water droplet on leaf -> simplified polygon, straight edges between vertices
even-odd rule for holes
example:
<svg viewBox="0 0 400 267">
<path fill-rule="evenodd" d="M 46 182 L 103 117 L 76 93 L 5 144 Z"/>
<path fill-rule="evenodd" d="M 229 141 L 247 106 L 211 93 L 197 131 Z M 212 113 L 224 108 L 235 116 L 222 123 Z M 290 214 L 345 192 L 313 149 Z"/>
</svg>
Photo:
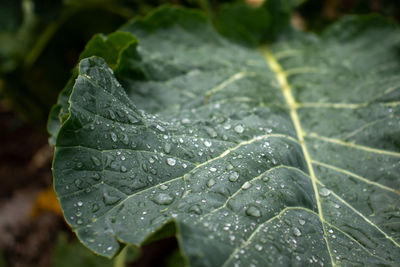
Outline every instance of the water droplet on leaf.
<svg viewBox="0 0 400 267">
<path fill-rule="evenodd" d="M 212 177 L 207 183 L 207 185 L 209 188 L 216 184 L 216 182 Z"/>
<path fill-rule="evenodd" d="M 100 166 L 101 164 L 101 162 L 97 157 L 93 156 L 92 155 L 91 159 L 93 163 L 97 166 Z"/>
<path fill-rule="evenodd" d="M 120 200 L 120 197 L 119 196 L 115 196 L 109 195 L 106 191 L 103 195 L 103 200 L 106 205 L 112 205 L 116 203 Z"/>
<path fill-rule="evenodd" d="M 252 185 L 250 182 L 246 181 L 242 186 L 241 188 L 244 190 L 245 190 L 249 189 Z"/>
<path fill-rule="evenodd" d="M 204 140 L 204 145 L 207 147 L 211 147 L 212 145 L 212 143 L 210 141 L 206 140 L 205 142 Z"/>
<path fill-rule="evenodd" d="M 163 184 L 161 186 L 160 184 L 160 189 L 163 190 L 165 190 L 169 188 L 167 185 Z"/>
<path fill-rule="evenodd" d="M 194 214 L 201 215 L 202 213 L 202 211 L 199 205 L 197 204 L 193 205 L 191 208 L 190 206 L 189 212 L 196 213 Z"/>
<path fill-rule="evenodd" d="M 235 167 L 233 165 L 229 163 L 226 167 L 226 170 L 231 170 Z"/>
<path fill-rule="evenodd" d="M 324 187 L 319 190 L 319 193 L 322 197 L 326 197 L 330 195 L 331 193 L 332 192 L 328 189 Z"/>
<path fill-rule="evenodd" d="M 254 206 L 250 206 L 250 207 L 246 209 L 246 215 L 254 217 L 259 217 L 261 216 L 261 212 L 258 208 Z"/>
<path fill-rule="evenodd" d="M 231 173 L 228 179 L 230 180 L 228 181 L 234 182 L 238 180 L 239 176 L 238 172 L 234 172 L 232 173 Z"/>
<path fill-rule="evenodd" d="M 164 152 L 168 154 L 171 152 L 172 145 L 169 143 L 165 143 L 164 148 Z"/>
<path fill-rule="evenodd" d="M 100 208 L 98 204 L 94 203 L 92 206 L 92 212 L 97 212 Z"/>
<path fill-rule="evenodd" d="M 169 194 L 163 193 L 158 193 L 152 200 L 156 203 L 162 205 L 166 205 L 171 204 L 174 199 L 174 197 Z"/>
<path fill-rule="evenodd" d="M 302 233 L 301 232 L 297 227 L 294 227 L 293 230 L 294 235 L 297 236 L 301 236 Z"/>
<path fill-rule="evenodd" d="M 113 132 L 111 132 L 111 135 L 110 133 L 112 141 L 116 142 L 118 140 L 117 135 Z"/>
<path fill-rule="evenodd" d="M 244 127 L 243 126 L 239 124 L 240 125 L 236 125 L 234 128 L 235 132 L 239 133 L 243 133 L 244 129 Z"/>
<path fill-rule="evenodd" d="M 167 158 L 167 164 L 171 166 L 174 166 L 176 164 L 176 160 L 173 158 Z"/>
<path fill-rule="evenodd" d="M 75 186 L 79 188 L 81 187 L 83 183 L 81 179 L 75 179 L 74 182 Z"/>
</svg>

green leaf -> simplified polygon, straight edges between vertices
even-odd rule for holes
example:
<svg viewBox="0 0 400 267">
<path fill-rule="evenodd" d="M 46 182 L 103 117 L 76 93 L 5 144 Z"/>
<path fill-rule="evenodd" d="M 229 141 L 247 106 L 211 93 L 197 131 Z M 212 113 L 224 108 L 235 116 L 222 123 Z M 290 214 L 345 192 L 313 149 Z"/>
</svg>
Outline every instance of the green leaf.
<svg viewBox="0 0 400 267">
<path fill-rule="evenodd" d="M 277 38 L 292 31 L 290 24 L 291 16 L 294 8 L 301 4 L 302 0 L 271 0 L 269 1 L 265 1 L 261 7 L 253 7 L 247 4 L 239 3 L 232 5 L 226 5 L 221 7 L 214 18 L 214 23 L 217 30 L 226 37 L 234 41 L 247 46 L 256 46 L 268 41 L 268 42 L 273 41 Z"/>
<path fill-rule="evenodd" d="M 134 46 L 137 42 L 133 35 L 125 32 L 116 32 L 106 36 L 102 34 L 95 35 L 87 44 L 85 50 L 81 53 L 80 58 L 81 59 L 95 55 L 103 57 L 109 65 L 115 67 L 119 62 L 122 51 L 123 51 L 133 44 Z"/>
<path fill-rule="evenodd" d="M 97 267 L 113 267 L 113 261 L 100 257 L 96 256 L 75 240 L 69 242 L 66 235 L 63 233 L 59 234 L 53 257 L 52 266 L 57 267 L 80 266 Z"/>
<path fill-rule="evenodd" d="M 21 24 L 22 24 L 23 16 L 22 4 L 22 0 L 5 0 L 0 3 L 0 35 L 4 32 L 11 32 L 16 31 Z"/>
<path fill-rule="evenodd" d="M 133 35 L 125 32 L 118 32 L 118 31 L 107 36 L 100 34 L 95 35 L 88 43 L 80 56 L 80 59 L 96 55 L 103 57 L 110 66 L 117 72 L 121 68 L 120 65 L 124 65 L 124 59 L 120 59 L 125 52 L 126 58 L 132 58 L 137 57 L 136 49 L 137 41 Z M 76 79 L 78 75 L 78 71 L 74 68 L 72 77 L 59 95 L 57 104 L 53 106 L 49 114 L 47 129 L 50 135 L 49 142 L 51 145 L 55 145 L 57 135 L 63 121 L 68 111 L 69 106 L 68 99 L 70 95 Z M 123 74 L 132 75 L 135 74 L 131 66 L 130 71 Z"/>
<path fill-rule="evenodd" d="M 294 266 L 314 265 L 335 266 L 396 265 L 400 260 L 400 138 L 399 109 L 400 93 L 399 57 L 400 33 L 398 27 L 378 17 L 350 17 L 337 23 L 320 37 L 304 34 L 295 40 L 281 41 L 255 50 L 239 46 L 221 37 L 201 13 L 179 8 L 163 8 L 142 19 L 135 20 L 121 30 L 135 34 L 139 41 L 136 54 L 128 53 L 121 57 L 120 70 L 114 74 L 102 57 L 83 58 L 69 98 L 69 108 L 57 137 L 53 169 L 55 187 L 67 220 L 82 242 L 94 252 L 109 257 L 117 254 L 122 244 L 140 245 L 173 235 L 177 237 L 182 252 L 189 264 L 195 266 Z M 131 71 L 142 74 L 135 76 L 126 75 Z"/>
</svg>

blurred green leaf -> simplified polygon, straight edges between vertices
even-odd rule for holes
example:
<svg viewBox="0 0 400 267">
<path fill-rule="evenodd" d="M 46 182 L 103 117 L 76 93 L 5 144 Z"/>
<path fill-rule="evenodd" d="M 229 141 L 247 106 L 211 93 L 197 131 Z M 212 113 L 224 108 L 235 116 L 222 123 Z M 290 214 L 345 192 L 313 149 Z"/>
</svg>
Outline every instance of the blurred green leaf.
<svg viewBox="0 0 400 267">
<path fill-rule="evenodd" d="M 58 238 L 53 257 L 53 262 L 52 266 L 57 267 L 72 267 L 70 266 L 79 267 L 113 267 L 113 261 L 96 255 L 89 250 L 85 247 L 77 240 L 68 241 L 66 234 L 60 232 Z"/>
<path fill-rule="evenodd" d="M 20 25 L 21 25 L 23 16 L 22 7 L 22 0 L 2 0 L 0 3 L 0 33 L 3 32 L 9 32 L 16 31 Z"/>
<path fill-rule="evenodd" d="M 291 30 L 290 21 L 293 10 L 303 1 L 295 0 L 268 0 L 260 7 L 255 7 L 242 3 L 222 6 L 215 15 L 214 23 L 217 30 L 226 37 L 241 44 L 252 46 L 256 46 L 262 43 L 274 40 L 285 33 Z"/>
<path fill-rule="evenodd" d="M 132 262 L 140 256 L 140 252 L 137 248 L 131 247 L 125 247 L 117 258 L 110 260 L 99 256 L 93 253 L 89 250 L 76 239 L 68 240 L 66 233 L 60 233 L 57 242 L 53 256 L 52 266 L 57 267 L 72 267 L 70 266 L 79 267 L 108 267 L 125 266 L 125 263 Z"/>
</svg>

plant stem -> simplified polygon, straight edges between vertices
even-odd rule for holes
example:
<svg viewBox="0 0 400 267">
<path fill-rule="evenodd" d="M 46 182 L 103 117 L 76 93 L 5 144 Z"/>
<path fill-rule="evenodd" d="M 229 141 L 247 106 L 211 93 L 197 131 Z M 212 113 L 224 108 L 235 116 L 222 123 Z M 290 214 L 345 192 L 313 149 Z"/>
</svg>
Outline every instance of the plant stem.
<svg viewBox="0 0 400 267">
<path fill-rule="evenodd" d="M 128 248 L 126 245 L 115 259 L 114 262 L 114 267 L 125 267 L 125 262 Z"/>
</svg>

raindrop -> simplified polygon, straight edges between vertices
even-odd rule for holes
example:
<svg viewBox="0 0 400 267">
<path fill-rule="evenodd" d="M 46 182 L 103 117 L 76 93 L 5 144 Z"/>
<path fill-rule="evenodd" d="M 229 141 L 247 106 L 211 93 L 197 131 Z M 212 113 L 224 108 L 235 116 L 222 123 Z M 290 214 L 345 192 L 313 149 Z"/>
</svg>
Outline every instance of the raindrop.
<svg viewBox="0 0 400 267">
<path fill-rule="evenodd" d="M 213 178 L 212 178 L 207 182 L 207 186 L 210 188 L 217 183 L 216 182 Z"/>
<path fill-rule="evenodd" d="M 144 163 L 142 163 L 141 166 L 144 172 L 147 172 L 148 170 L 148 168 L 146 164 Z"/>
<path fill-rule="evenodd" d="M 239 176 L 238 172 L 234 172 L 232 173 L 231 173 L 228 179 L 230 180 L 228 181 L 234 182 L 238 180 Z"/>
<path fill-rule="evenodd" d="M 217 137 L 218 134 L 217 133 L 215 130 L 209 127 L 206 127 L 206 131 L 210 136 L 214 138 Z"/>
<path fill-rule="evenodd" d="M 212 172 L 216 172 L 217 170 L 215 167 L 211 167 L 209 170 Z"/>
<path fill-rule="evenodd" d="M 204 140 L 204 145 L 207 147 L 211 147 L 212 145 L 212 143 L 210 141 L 206 140 L 205 142 Z"/>
<path fill-rule="evenodd" d="M 111 132 L 111 139 L 115 142 L 118 140 L 117 135 L 113 132 Z"/>
<path fill-rule="evenodd" d="M 120 200 L 120 197 L 118 196 L 113 196 L 109 195 L 106 191 L 103 195 L 103 200 L 106 205 L 112 205 L 116 203 Z"/>
<path fill-rule="evenodd" d="M 129 139 L 127 135 L 125 134 L 123 134 L 123 137 L 121 141 L 124 143 L 122 144 L 128 145 L 129 143 Z"/>
<path fill-rule="evenodd" d="M 241 188 L 244 190 L 245 190 L 249 189 L 252 185 L 250 182 L 246 181 L 242 186 Z"/>
<path fill-rule="evenodd" d="M 261 212 L 258 208 L 254 206 L 250 206 L 250 207 L 246 209 L 246 215 L 254 217 L 259 217 L 261 216 Z"/>
<path fill-rule="evenodd" d="M 226 170 L 231 170 L 235 167 L 233 165 L 229 163 L 226 167 Z"/>
<path fill-rule="evenodd" d="M 198 215 L 201 215 L 202 211 L 199 205 L 197 204 L 193 205 L 191 208 L 190 206 L 189 212 L 194 213 Z"/>
<path fill-rule="evenodd" d="M 301 219 L 299 219 L 299 224 L 301 225 L 303 225 L 307 222 L 305 220 Z"/>
<path fill-rule="evenodd" d="M 263 247 L 261 245 L 257 244 L 256 243 L 255 248 L 257 251 L 262 251 Z"/>
<path fill-rule="evenodd" d="M 189 124 L 190 122 L 191 121 L 187 118 L 184 118 L 181 120 L 182 124 Z"/>
<path fill-rule="evenodd" d="M 83 183 L 81 179 L 75 179 L 74 182 L 75 186 L 79 188 L 82 186 L 82 182 Z"/>
<path fill-rule="evenodd" d="M 127 172 L 127 168 L 126 167 L 122 165 L 120 168 L 121 172 L 124 172 L 122 173 Z"/>
<path fill-rule="evenodd" d="M 165 128 L 160 125 L 156 125 L 156 127 L 159 131 L 164 132 L 165 130 Z"/>
<path fill-rule="evenodd" d="M 111 251 L 112 250 L 112 246 L 108 246 L 110 247 L 107 247 L 107 251 Z"/>
<path fill-rule="evenodd" d="M 243 133 L 244 129 L 244 127 L 243 126 L 239 124 L 240 125 L 236 125 L 234 128 L 235 132 L 239 133 Z"/>
<path fill-rule="evenodd" d="M 139 122 L 139 120 L 133 116 L 131 115 L 127 115 L 129 122 L 133 124 Z"/>
<path fill-rule="evenodd" d="M 92 179 L 96 180 L 94 181 L 99 181 L 101 177 L 100 176 L 98 173 L 94 173 L 92 176 Z"/>
<path fill-rule="evenodd" d="M 163 184 L 161 186 L 160 184 L 160 189 L 163 190 L 165 190 L 169 188 L 167 185 Z"/>
<path fill-rule="evenodd" d="M 171 152 L 172 145 L 169 143 L 165 143 L 164 148 L 164 152 L 168 154 Z"/>
<path fill-rule="evenodd" d="M 296 260 L 300 261 L 301 259 L 301 258 L 298 254 L 296 257 Z"/>
<path fill-rule="evenodd" d="M 167 164 L 171 166 L 174 166 L 176 164 L 176 160 L 173 158 L 167 158 Z"/>
<path fill-rule="evenodd" d="M 115 120 L 114 119 L 116 118 L 115 113 L 111 110 L 109 110 L 109 112 L 111 119 Z"/>
<path fill-rule="evenodd" d="M 294 235 L 299 237 L 299 235 L 300 237 L 302 233 L 301 232 L 297 227 L 294 227 L 293 230 Z"/>
<path fill-rule="evenodd" d="M 98 204 L 94 203 L 92 206 L 92 212 L 97 212 L 100 208 Z"/>
<path fill-rule="evenodd" d="M 82 201 L 78 201 L 77 204 L 77 206 L 81 207 L 82 205 L 83 207 L 83 202 Z"/>
<path fill-rule="evenodd" d="M 84 222 L 83 221 L 82 219 L 78 219 L 77 222 L 78 225 L 80 225 Z"/>
<path fill-rule="evenodd" d="M 330 195 L 331 193 L 332 192 L 328 189 L 324 187 L 319 190 L 319 193 L 322 197 L 326 197 Z"/>
<path fill-rule="evenodd" d="M 174 199 L 174 197 L 169 194 L 163 193 L 161 193 L 157 195 L 152 199 L 155 203 L 162 205 L 166 205 L 171 204 Z"/>
<path fill-rule="evenodd" d="M 92 155 L 91 159 L 93 163 L 97 166 L 100 166 L 101 164 L 101 162 L 97 157 L 93 156 Z"/>
</svg>

